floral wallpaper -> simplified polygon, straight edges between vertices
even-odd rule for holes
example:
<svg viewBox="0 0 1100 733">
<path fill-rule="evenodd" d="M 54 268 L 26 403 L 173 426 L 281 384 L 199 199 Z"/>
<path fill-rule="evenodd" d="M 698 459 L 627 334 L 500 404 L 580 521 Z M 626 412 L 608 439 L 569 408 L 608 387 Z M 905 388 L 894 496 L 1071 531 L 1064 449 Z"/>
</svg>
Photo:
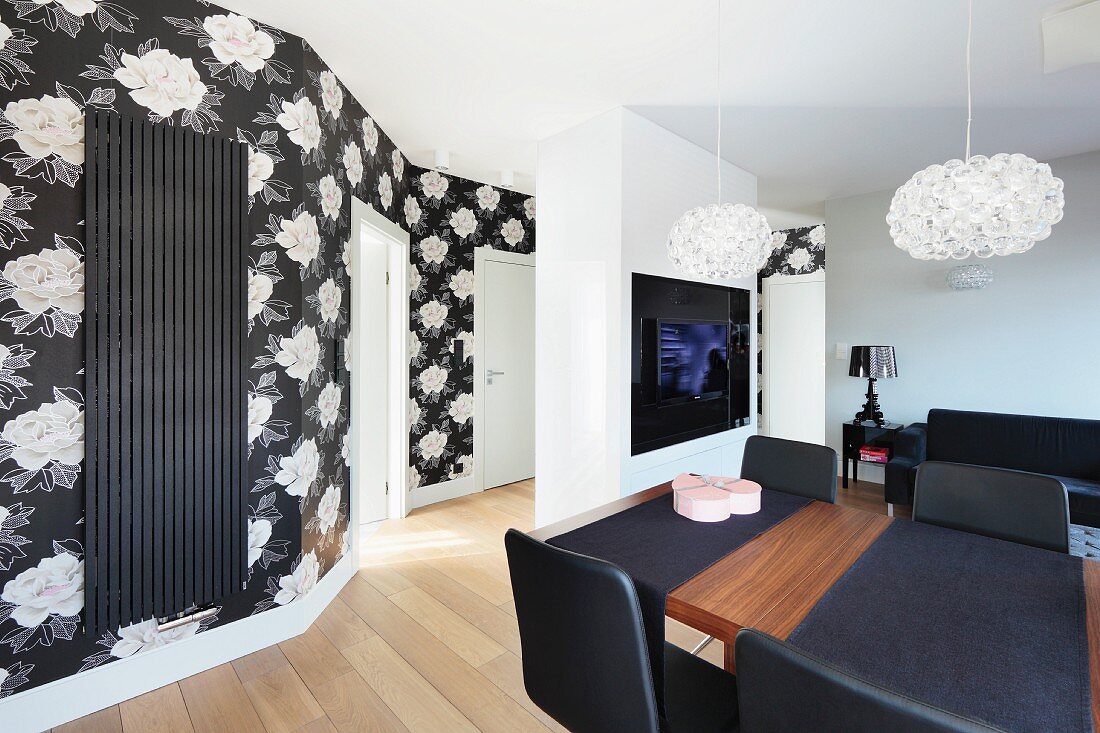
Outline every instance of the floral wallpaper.
<svg viewBox="0 0 1100 733">
<path fill-rule="evenodd" d="M 775 275 L 795 275 L 806 274 L 825 269 L 825 257 L 826 235 L 824 224 L 814 226 L 783 230 L 773 232 L 772 239 L 774 248 L 766 264 L 758 273 L 758 358 L 757 362 L 758 376 L 757 404 L 758 408 L 758 430 L 765 430 L 767 417 L 763 412 L 765 382 L 763 371 L 764 348 L 763 327 L 764 304 L 761 296 L 763 291 L 762 284 L 763 278 Z"/>
<path fill-rule="evenodd" d="M 338 365 L 336 346 L 349 335 L 350 284 L 344 243 L 348 240 L 353 193 L 404 226 L 410 168 L 401 153 L 303 39 L 196 0 L 0 0 L 0 314 L 0 697 L 189 637 L 206 629 L 292 602 L 306 594 L 348 549 L 348 398 L 353 364 Z M 216 617 L 161 633 L 151 620 L 90 638 L 80 625 L 84 601 L 83 499 L 84 121 L 85 108 L 107 109 L 209 134 L 234 137 L 249 144 L 248 187 L 252 241 L 248 246 L 249 467 L 248 589 L 224 599 Z M 444 230 L 428 211 L 421 226 Z"/>
<path fill-rule="evenodd" d="M 411 383 L 408 416 L 410 431 L 410 490 L 473 474 L 473 332 L 474 251 L 478 246 L 527 253 L 535 251 L 535 198 L 429 170 L 416 169 L 403 205 L 404 223 L 411 231 L 410 312 L 409 354 Z M 454 353 L 453 341 L 462 340 L 461 359 Z"/>
</svg>

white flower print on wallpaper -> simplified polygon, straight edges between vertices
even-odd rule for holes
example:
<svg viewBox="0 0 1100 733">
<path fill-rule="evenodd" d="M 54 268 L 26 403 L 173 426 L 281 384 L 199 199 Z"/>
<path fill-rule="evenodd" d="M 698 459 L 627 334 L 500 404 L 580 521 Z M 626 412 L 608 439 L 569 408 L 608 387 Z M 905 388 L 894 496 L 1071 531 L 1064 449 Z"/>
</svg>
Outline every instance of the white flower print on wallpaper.
<svg viewBox="0 0 1100 733">
<path fill-rule="evenodd" d="M 289 495 L 299 497 L 305 497 L 317 478 L 321 461 L 321 456 L 317 448 L 315 439 L 303 440 L 296 448 L 292 454 L 283 458 L 279 461 L 279 470 L 273 481 L 283 486 Z"/>
<path fill-rule="evenodd" d="M 276 45 L 285 42 L 283 34 L 275 29 L 234 13 L 188 18 L 165 17 L 165 20 L 177 28 L 180 35 L 196 37 L 200 48 L 207 48 L 213 55 L 201 60 L 213 78 L 227 81 L 232 85 L 251 90 L 259 74 L 267 83 L 289 83 L 294 70 L 285 63 L 272 57 L 276 54 Z"/>
<path fill-rule="evenodd" d="M 84 604 L 84 562 L 79 556 L 68 551 L 62 542 L 54 542 L 54 555 L 40 559 L 36 566 L 26 569 L 4 584 L 0 597 L 0 623 L 13 622 L 15 626 L 0 639 L 0 644 L 8 645 L 13 652 L 20 652 L 39 645 L 50 646 L 57 640 L 71 640 L 78 625 L 79 614 Z"/>
<path fill-rule="evenodd" d="M 452 213 L 449 222 L 452 229 L 458 237 L 465 238 L 475 234 L 478 228 L 478 222 L 473 212 L 463 206 Z"/>
<path fill-rule="evenodd" d="M 353 188 L 358 186 L 363 177 L 363 160 L 361 151 L 358 145 L 353 141 L 345 145 L 342 160 L 345 170 L 345 174 L 349 182 Z"/>
<path fill-rule="evenodd" d="M 321 209 L 324 216 L 334 220 L 338 218 L 341 210 L 343 199 L 343 192 L 337 183 L 334 175 L 326 175 L 319 181 L 318 188 Z"/>
<path fill-rule="evenodd" d="M 123 52 L 119 59 L 121 66 L 115 69 L 112 76 L 131 90 L 130 95 L 135 102 L 150 109 L 154 114 L 167 118 L 180 109 L 195 111 L 201 103 L 208 90 L 207 86 L 202 82 L 190 59 L 183 59 L 166 50 L 158 48 L 147 52 L 140 57 Z"/>
<path fill-rule="evenodd" d="M 312 326 L 300 325 L 291 337 L 279 339 L 278 348 L 273 362 L 285 368 L 287 376 L 300 380 L 303 395 L 305 387 L 316 379 L 320 360 L 323 355 L 323 348 L 319 342 L 316 329 Z M 264 361 L 261 366 L 267 366 Z"/>
<path fill-rule="evenodd" d="M 367 117 L 362 121 L 361 126 L 365 149 L 368 155 L 372 157 L 377 154 L 379 139 L 379 131 L 373 119 Z"/>
<path fill-rule="evenodd" d="M 14 494 L 38 490 L 52 491 L 56 488 L 71 489 L 79 473 L 84 454 L 84 414 L 82 405 L 74 401 L 75 390 L 55 390 L 56 402 L 42 404 L 36 409 L 26 411 L 7 421 L 0 432 L 0 463 L 14 462 L 17 466 L 0 476 L 0 483 L 9 484 Z"/>
<path fill-rule="evenodd" d="M 474 275 L 472 271 L 462 269 L 450 277 L 449 287 L 458 299 L 463 300 L 467 299 L 473 293 L 474 287 Z"/>
<path fill-rule="evenodd" d="M 407 196 L 404 204 L 403 211 L 406 223 L 410 231 L 418 233 L 422 230 L 421 224 L 422 210 L 416 198 L 412 196 Z"/>
<path fill-rule="evenodd" d="M 311 551 L 303 556 L 291 574 L 279 579 L 277 592 L 274 597 L 274 602 L 279 605 L 285 605 L 303 597 L 313 590 L 319 580 L 320 566 L 315 554 Z"/>
<path fill-rule="evenodd" d="M 41 178 L 50 183 L 60 181 L 74 188 L 80 177 L 84 160 L 84 140 L 85 130 L 84 117 L 77 100 L 71 99 L 71 94 L 59 84 L 57 97 L 48 93 L 36 98 L 27 98 L 7 103 L 0 118 L 0 141 L 13 140 L 19 150 L 7 152 L 2 158 L 12 165 L 16 176 L 27 178 Z M 114 92 L 104 92 L 99 101 L 108 102 L 113 98 Z"/>
<path fill-rule="evenodd" d="M 307 160 L 307 154 L 317 150 L 322 142 L 322 133 L 317 108 L 308 97 L 299 93 L 293 101 L 282 101 L 280 107 L 281 111 L 275 118 L 275 122 L 286 131 L 290 140 L 302 148 L 303 161 Z"/>
<path fill-rule="evenodd" d="M 129 91 L 128 96 L 138 105 L 148 111 L 148 118 L 154 122 L 173 119 L 176 112 L 180 112 L 180 124 L 200 133 L 217 131 L 222 120 L 215 107 L 220 107 L 224 94 L 203 81 L 191 58 L 179 56 L 165 48 L 161 48 L 159 38 L 152 38 L 137 46 L 135 54 L 107 42 L 100 57 L 103 65 L 89 64 L 81 76 L 88 79 L 114 81 Z"/>
<path fill-rule="evenodd" d="M 395 149 L 391 155 L 391 161 L 394 180 L 401 180 L 404 176 L 405 162 L 404 157 L 400 151 Z"/>
<path fill-rule="evenodd" d="M 404 206 L 415 170 L 368 113 L 306 42 L 278 29 L 195 0 L 0 0 L 0 71 L 0 86 L 9 92 L 0 105 L 0 429 L 0 589 L 8 592 L 0 601 L 0 697 L 173 642 L 187 644 L 189 636 L 297 598 L 340 559 L 348 516 L 347 411 L 340 403 L 333 418 L 334 384 L 345 398 L 350 383 L 325 356 L 349 333 L 350 284 L 339 253 L 349 236 L 352 193 L 405 227 Z M 109 110 L 161 124 L 232 137 L 248 145 L 247 355 L 253 368 L 248 377 L 249 581 L 245 590 L 229 598 L 214 619 L 169 638 L 139 624 L 93 638 L 80 625 L 82 569 L 83 508 L 84 226 L 83 221 L 84 109 Z M 327 530 L 304 529 L 323 514 Z"/>
<path fill-rule="evenodd" d="M 0 320 L 10 323 L 15 334 L 33 334 L 74 336 L 79 325 L 84 307 L 84 275 L 83 246 L 75 239 L 55 236 L 55 248 L 43 249 L 36 254 L 26 254 L 10 260 L 4 266 L 0 280 L 0 301 L 13 300 L 16 307 L 0 316 Z"/>
<path fill-rule="evenodd" d="M 380 178 L 378 185 L 378 189 L 379 199 L 384 210 L 389 209 L 392 203 L 393 193 L 393 188 L 392 181 L 388 173 L 383 173 Z"/>
</svg>

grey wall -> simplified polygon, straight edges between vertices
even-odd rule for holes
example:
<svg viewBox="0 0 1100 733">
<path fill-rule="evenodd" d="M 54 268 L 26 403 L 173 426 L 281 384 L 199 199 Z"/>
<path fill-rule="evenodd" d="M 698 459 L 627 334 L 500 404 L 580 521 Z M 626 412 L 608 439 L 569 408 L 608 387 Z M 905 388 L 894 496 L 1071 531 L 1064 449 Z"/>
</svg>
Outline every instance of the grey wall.
<svg viewBox="0 0 1100 733">
<path fill-rule="evenodd" d="M 885 221 L 893 190 L 825 202 L 829 244 L 829 275 L 826 282 L 826 415 L 828 443 L 839 450 L 842 421 L 851 419 L 862 403 L 867 382 L 847 376 L 848 362 L 835 359 L 835 343 L 895 345 L 900 377 L 878 382 L 883 410 L 888 420 L 908 423 L 924 419 L 929 408 L 938 407 L 1080 417 L 1100 419 L 1100 389 L 1096 388 L 1100 364 L 1100 151 L 1049 161 L 1056 175 L 1065 180 L 1065 216 L 1049 238 L 1025 254 L 994 258 L 986 262 L 994 271 L 994 282 L 984 290 L 952 292 L 945 284 L 944 275 L 956 262 L 920 262 L 894 246 Z M 881 470 L 868 468 L 868 479 L 881 481 Z"/>
</svg>

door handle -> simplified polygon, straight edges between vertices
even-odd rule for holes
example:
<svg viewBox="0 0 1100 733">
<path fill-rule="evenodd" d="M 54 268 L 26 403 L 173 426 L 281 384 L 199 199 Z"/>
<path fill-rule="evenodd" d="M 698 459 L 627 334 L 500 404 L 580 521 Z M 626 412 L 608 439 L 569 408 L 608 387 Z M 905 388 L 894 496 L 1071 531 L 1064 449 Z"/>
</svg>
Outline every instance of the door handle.
<svg viewBox="0 0 1100 733">
<path fill-rule="evenodd" d="M 486 369 L 486 384 L 489 385 L 493 384 L 493 377 L 502 375 L 505 373 L 502 371 L 498 371 L 490 369 Z"/>
</svg>

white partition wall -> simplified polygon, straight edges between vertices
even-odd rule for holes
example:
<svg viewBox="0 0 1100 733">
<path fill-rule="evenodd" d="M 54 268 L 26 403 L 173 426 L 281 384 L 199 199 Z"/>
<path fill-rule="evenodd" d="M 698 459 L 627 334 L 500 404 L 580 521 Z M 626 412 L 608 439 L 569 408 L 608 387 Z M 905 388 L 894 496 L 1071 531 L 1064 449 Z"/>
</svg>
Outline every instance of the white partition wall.
<svg viewBox="0 0 1100 733">
<path fill-rule="evenodd" d="M 745 427 L 630 457 L 631 275 L 637 273 L 680 278 L 665 254 L 668 231 L 688 208 L 717 201 L 717 157 L 627 109 L 615 109 L 540 143 L 538 172 L 539 210 L 539 264 L 536 275 L 536 525 L 544 525 L 666 480 L 683 470 L 737 473 L 744 440 L 756 431 L 755 420 Z M 723 200 L 756 205 L 756 178 L 725 161 L 722 169 Z M 749 289 L 753 338 L 756 332 L 755 278 L 719 283 Z M 756 348 L 752 349 L 750 394 L 755 394 Z"/>
</svg>

